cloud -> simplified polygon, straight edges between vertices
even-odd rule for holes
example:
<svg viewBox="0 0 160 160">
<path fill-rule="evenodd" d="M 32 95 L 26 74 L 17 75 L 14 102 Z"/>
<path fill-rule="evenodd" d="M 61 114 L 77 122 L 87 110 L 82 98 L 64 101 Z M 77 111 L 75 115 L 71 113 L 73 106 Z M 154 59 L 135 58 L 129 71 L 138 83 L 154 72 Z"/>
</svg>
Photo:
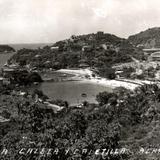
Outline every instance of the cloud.
<svg viewBox="0 0 160 160">
<path fill-rule="evenodd" d="M 0 43 L 15 43 L 52 42 L 67 38 L 73 34 L 84 34 L 96 32 L 99 30 L 109 33 L 115 34 L 121 37 L 126 37 L 130 35 L 153 26 L 160 26 L 160 10 L 158 6 L 160 5 L 160 0 L 154 0 L 151 1 L 147 0 L 133 0 L 135 1 L 127 0 L 75 0 L 18 0 L 0 0 Z"/>
</svg>

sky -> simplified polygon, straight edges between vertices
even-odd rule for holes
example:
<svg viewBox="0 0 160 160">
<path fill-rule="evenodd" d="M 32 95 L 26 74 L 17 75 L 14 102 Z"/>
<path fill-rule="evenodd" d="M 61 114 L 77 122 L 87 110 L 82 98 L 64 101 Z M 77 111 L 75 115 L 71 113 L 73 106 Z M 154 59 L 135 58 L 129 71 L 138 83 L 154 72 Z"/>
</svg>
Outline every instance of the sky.
<svg viewBox="0 0 160 160">
<path fill-rule="evenodd" d="M 68 38 L 72 35 L 78 35 L 82 34 L 95 33 L 98 31 L 104 31 L 105 33 L 109 33 L 114 34 L 120 37 L 127 38 L 128 36 L 153 27 L 160 27 L 160 0 L 0 0 L 0 44 L 9 43 L 51 43 Z"/>
</svg>

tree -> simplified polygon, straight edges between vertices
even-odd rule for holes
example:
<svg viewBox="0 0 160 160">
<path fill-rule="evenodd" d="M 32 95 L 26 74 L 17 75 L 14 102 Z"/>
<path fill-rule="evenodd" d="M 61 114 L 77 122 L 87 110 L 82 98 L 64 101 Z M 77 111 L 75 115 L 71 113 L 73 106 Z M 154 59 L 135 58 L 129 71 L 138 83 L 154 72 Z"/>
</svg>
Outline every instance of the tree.
<svg viewBox="0 0 160 160">
<path fill-rule="evenodd" d="M 107 104 L 108 103 L 110 98 L 115 97 L 117 96 L 113 93 L 105 92 L 100 92 L 96 97 L 96 99 L 99 103 L 101 105 Z"/>
<path fill-rule="evenodd" d="M 106 78 L 111 79 L 115 79 L 116 78 L 115 71 L 115 70 L 110 67 L 103 67 L 105 68 L 100 68 L 99 71 L 99 75 Z"/>
</svg>

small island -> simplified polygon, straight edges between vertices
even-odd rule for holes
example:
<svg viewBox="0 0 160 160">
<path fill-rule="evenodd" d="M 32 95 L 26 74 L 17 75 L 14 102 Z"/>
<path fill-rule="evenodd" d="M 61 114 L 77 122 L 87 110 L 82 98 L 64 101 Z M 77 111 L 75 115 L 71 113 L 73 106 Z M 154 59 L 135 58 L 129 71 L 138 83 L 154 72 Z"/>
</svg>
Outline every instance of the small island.
<svg viewBox="0 0 160 160">
<path fill-rule="evenodd" d="M 8 45 L 0 45 L 0 54 L 7 53 L 15 52 L 15 49 Z"/>
</svg>

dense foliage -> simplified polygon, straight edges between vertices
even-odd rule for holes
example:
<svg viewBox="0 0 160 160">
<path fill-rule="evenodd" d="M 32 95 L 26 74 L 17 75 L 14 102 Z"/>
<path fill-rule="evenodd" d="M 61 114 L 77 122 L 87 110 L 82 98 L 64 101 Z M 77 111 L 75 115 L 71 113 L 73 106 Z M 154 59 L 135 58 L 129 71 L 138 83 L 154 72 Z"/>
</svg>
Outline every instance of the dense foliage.
<svg viewBox="0 0 160 160">
<path fill-rule="evenodd" d="M 41 82 L 43 81 L 41 77 L 38 73 L 34 72 L 31 72 L 31 73 L 25 70 L 20 70 L 15 72 L 14 72 L 10 74 L 11 78 L 12 84 L 27 85 L 29 85 L 33 83 L 34 82 Z"/>
<path fill-rule="evenodd" d="M 143 59 L 143 53 L 139 50 L 135 48 L 131 45 L 129 41 L 120 38 L 110 34 L 105 34 L 103 33 L 100 37 L 98 33 L 96 34 L 92 34 L 77 36 L 73 36 L 69 39 L 62 41 L 57 42 L 52 46 L 45 46 L 44 48 L 40 49 L 30 50 L 32 49 L 22 49 L 17 52 L 9 61 L 10 63 L 14 63 L 29 64 L 32 68 L 36 67 L 38 69 L 50 68 L 54 69 L 67 68 L 73 68 L 77 67 L 86 66 L 100 68 L 105 68 L 110 67 L 114 64 L 119 63 L 128 62 L 132 61 L 131 56 L 132 56 L 138 59 Z M 58 46 L 58 49 L 53 48 Z"/>
<path fill-rule="evenodd" d="M 160 100 L 160 89 L 155 85 L 145 85 L 138 88 L 134 91 L 132 91 L 122 88 L 117 88 L 111 93 L 104 92 L 97 95 L 97 99 L 100 105 L 89 104 L 81 108 L 71 108 L 65 107 L 60 113 L 54 113 L 53 109 L 47 107 L 41 102 L 36 103 L 32 97 L 28 96 L 22 97 L 22 100 L 14 95 L 8 95 L 10 102 L 4 100 L 6 95 L 1 94 L 1 108 L 5 103 L 5 109 L 12 108 L 12 111 L 8 109 L 9 114 L 3 113 L 5 115 L 10 116 L 10 122 L 6 123 L 1 123 L 0 133 L 1 133 L 0 145 L 1 149 L 5 148 L 9 150 L 8 155 L 0 155 L 2 159 L 28 159 L 32 160 L 37 159 L 58 159 L 62 160 L 71 159 L 93 160 L 110 159 L 114 160 L 125 159 L 147 160 L 149 156 L 156 159 L 156 155 L 144 154 L 140 155 L 136 153 L 114 154 L 110 153 L 106 154 L 101 150 L 95 153 L 98 149 L 115 149 L 124 147 L 134 151 L 142 147 L 158 146 L 160 141 L 159 136 L 159 126 L 160 112 L 159 108 Z M 55 153 L 47 154 L 45 151 L 39 152 L 42 148 L 53 148 Z M 38 152 L 30 154 L 25 152 L 29 148 L 37 148 Z M 89 153 L 84 151 L 82 154 L 82 149 L 86 149 L 93 152 Z M 69 148 L 69 150 L 66 155 L 64 151 Z M 54 149 L 58 148 L 59 152 Z M 19 152 L 23 147 L 23 151 Z M 74 153 L 73 152 L 78 149 L 80 149 Z M 42 94 L 39 91 L 38 94 Z"/>
<path fill-rule="evenodd" d="M 15 52 L 14 48 L 10 47 L 12 46 L 6 45 L 0 45 L 0 53 L 9 52 Z"/>
<path fill-rule="evenodd" d="M 160 46 L 160 28 L 158 27 L 153 27 L 155 28 L 151 28 L 141 32 L 137 34 L 133 35 L 128 38 L 129 41 L 133 43 L 133 44 L 137 46 L 138 45 L 140 46 L 138 47 L 149 48 L 159 48 Z"/>
</svg>

